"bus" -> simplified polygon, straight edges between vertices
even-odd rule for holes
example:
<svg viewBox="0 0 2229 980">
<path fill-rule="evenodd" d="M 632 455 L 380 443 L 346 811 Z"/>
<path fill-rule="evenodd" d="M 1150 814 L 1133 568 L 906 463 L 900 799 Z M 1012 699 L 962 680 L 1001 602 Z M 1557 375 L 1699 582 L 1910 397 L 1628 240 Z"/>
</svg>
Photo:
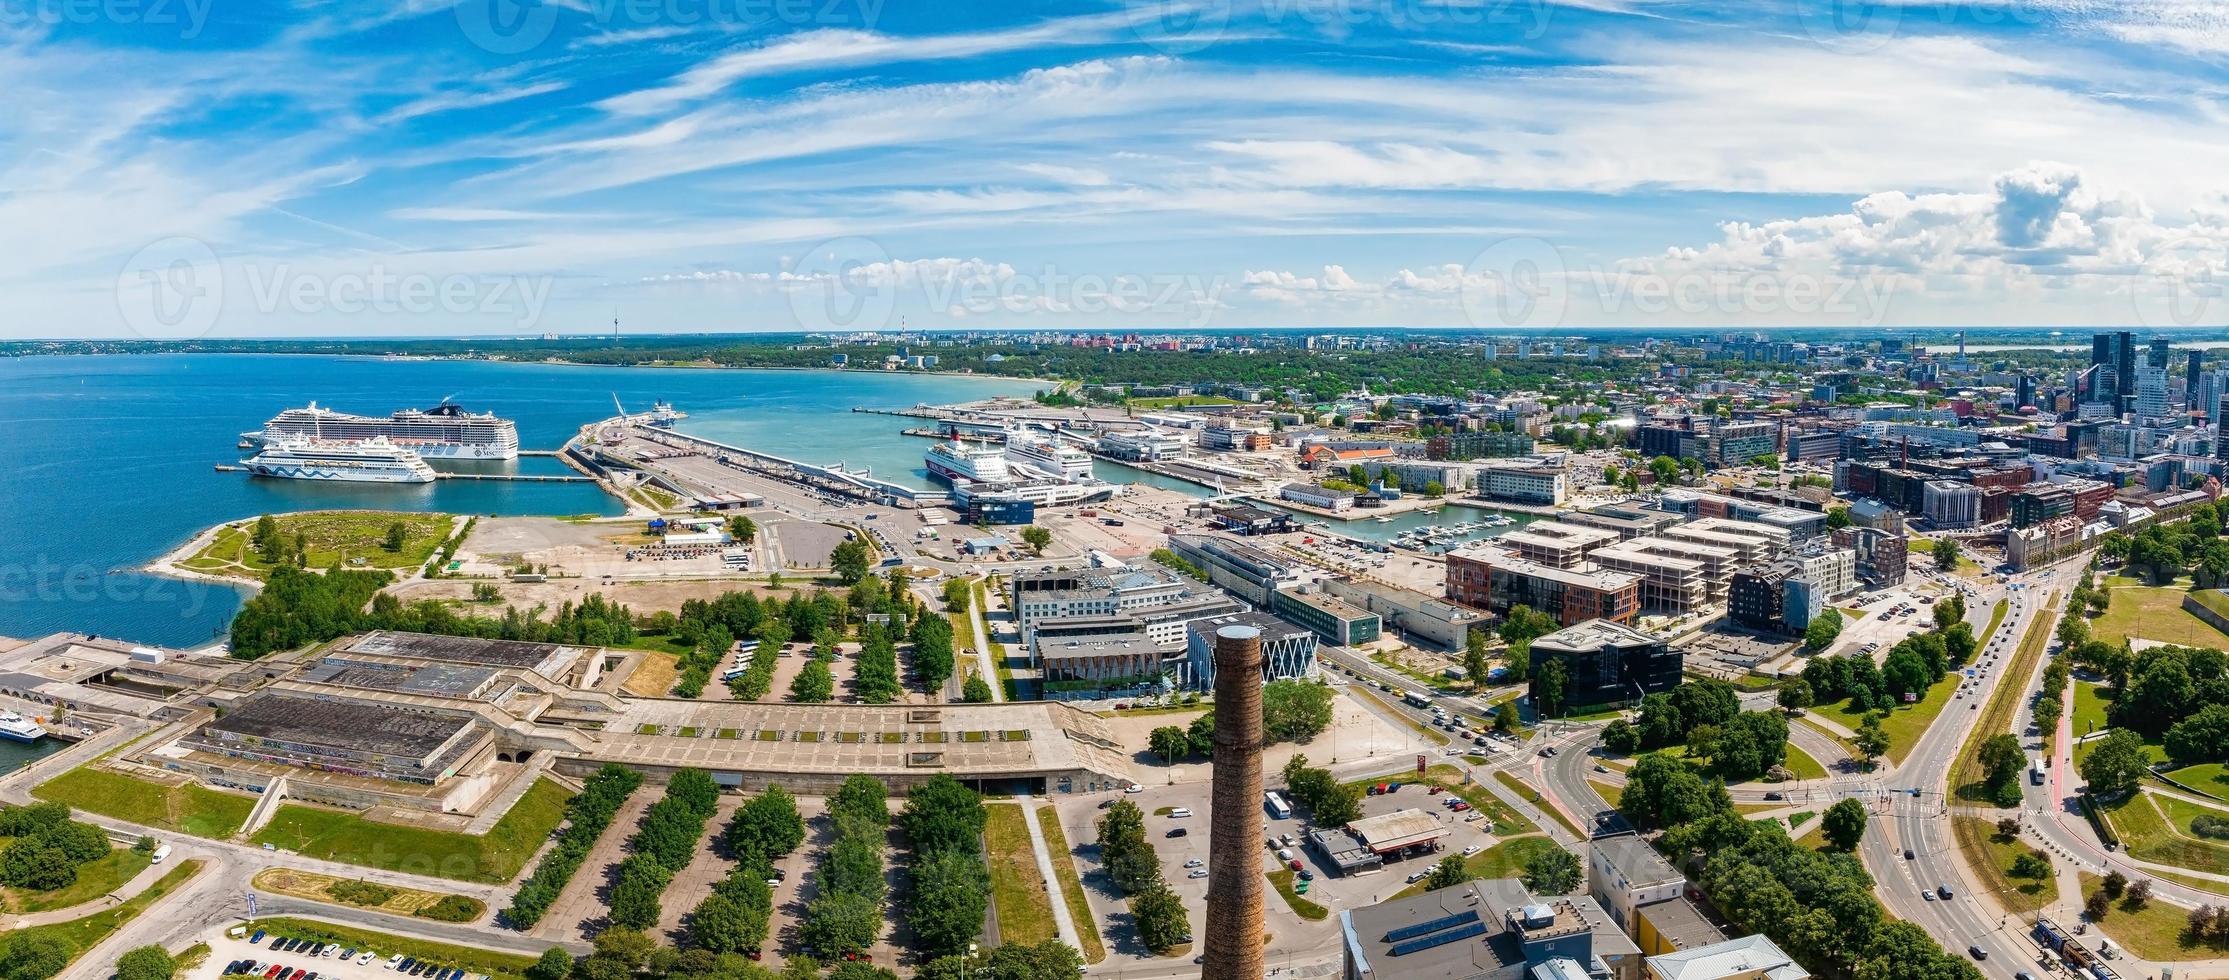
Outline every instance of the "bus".
<svg viewBox="0 0 2229 980">
<path fill-rule="evenodd" d="M 2043 756 L 2036 756 L 2031 761 L 2030 777 L 2032 785 L 2041 786 L 2045 784 L 2046 776 L 2045 762 Z"/>
<path fill-rule="evenodd" d="M 1269 814 L 1276 819 L 1289 819 L 1293 813 L 1292 808 L 1280 793 L 1268 790 L 1265 794 L 1265 806 Z"/>
<path fill-rule="evenodd" d="M 1419 708 L 1426 708 L 1431 706 L 1431 699 L 1424 694 L 1413 692 L 1403 692 L 1403 701 Z"/>
</svg>

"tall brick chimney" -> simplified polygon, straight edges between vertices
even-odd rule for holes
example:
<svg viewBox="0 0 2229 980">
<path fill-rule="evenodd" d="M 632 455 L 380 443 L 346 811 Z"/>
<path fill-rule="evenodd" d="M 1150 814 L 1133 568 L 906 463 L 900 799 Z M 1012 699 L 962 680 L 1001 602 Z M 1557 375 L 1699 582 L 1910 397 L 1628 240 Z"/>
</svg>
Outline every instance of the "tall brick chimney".
<svg viewBox="0 0 2229 980">
<path fill-rule="evenodd" d="M 1262 866 L 1260 836 L 1263 791 L 1262 750 L 1262 649 L 1259 629 L 1232 624 L 1218 629 L 1214 649 L 1216 703 L 1213 759 L 1212 812 L 1205 936 L 1199 937 L 1205 946 L 1203 980 L 1260 980 L 1267 972 L 1263 945 L 1265 870 Z"/>
</svg>

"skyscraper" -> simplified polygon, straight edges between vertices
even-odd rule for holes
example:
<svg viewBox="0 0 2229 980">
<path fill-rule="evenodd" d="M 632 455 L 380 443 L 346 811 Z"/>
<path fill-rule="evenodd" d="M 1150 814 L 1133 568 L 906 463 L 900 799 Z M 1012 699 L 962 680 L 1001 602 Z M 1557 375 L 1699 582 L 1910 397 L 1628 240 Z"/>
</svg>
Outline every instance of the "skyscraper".
<svg viewBox="0 0 2229 980">
<path fill-rule="evenodd" d="M 2148 362 L 2151 366 L 2160 368 L 2164 370 L 2169 365 L 2171 350 L 2171 343 L 2169 338 L 2163 335 L 2156 335 L 2149 340 Z"/>
<path fill-rule="evenodd" d="M 1262 647 L 1260 630 L 1254 627 L 1234 624 L 1217 629 L 1214 642 L 1216 706 L 1213 742 L 1211 805 L 1204 980 L 1258 980 L 1265 976 L 1263 851 L 1258 845 L 1263 784 Z"/>
<path fill-rule="evenodd" d="M 2193 348 L 2186 352 L 2185 404 L 2189 410 L 2203 410 L 2205 406 L 2201 399 L 2201 379 L 2203 372 L 2203 349 Z"/>
<path fill-rule="evenodd" d="M 2106 367 L 2112 372 L 2109 382 L 2094 386 L 2091 400 L 2110 404 L 2116 412 L 2124 413 L 2132 409 L 2134 400 L 2135 352 L 2132 331 L 2100 332 L 2093 336 L 2092 365 Z M 2099 382 L 2108 382 L 2100 373 Z"/>
<path fill-rule="evenodd" d="M 2137 369 L 2134 413 L 2139 420 L 2157 419 L 2167 415 L 2167 371 L 2163 368 L 2147 364 Z"/>
</svg>

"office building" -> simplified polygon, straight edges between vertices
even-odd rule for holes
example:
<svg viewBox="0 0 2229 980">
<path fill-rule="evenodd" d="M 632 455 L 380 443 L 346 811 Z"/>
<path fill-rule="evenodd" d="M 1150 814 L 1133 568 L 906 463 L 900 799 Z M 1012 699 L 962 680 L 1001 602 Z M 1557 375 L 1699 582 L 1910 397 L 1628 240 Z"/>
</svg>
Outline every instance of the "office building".
<svg viewBox="0 0 2229 980">
<path fill-rule="evenodd" d="M 2134 404 L 2135 417 L 2142 421 L 2161 419 L 2168 415 L 2168 380 L 2166 368 L 2146 365 L 2137 369 Z"/>
<path fill-rule="evenodd" d="M 1681 615 L 1724 600 L 1734 570 L 1740 563 L 1735 550 L 1674 537 L 1639 538 L 1595 549 L 1589 559 L 1602 568 L 1643 576 L 1641 598 L 1644 609 Z"/>
<path fill-rule="evenodd" d="M 1170 549 L 1175 555 L 1207 574 L 1209 583 L 1228 591 L 1257 607 L 1267 606 L 1274 591 L 1300 586 L 1304 579 L 1297 568 L 1273 554 L 1241 541 L 1210 535 L 1172 535 L 1169 539 Z"/>
<path fill-rule="evenodd" d="M 1469 631 L 1486 628 L 1488 621 L 1483 613 L 1456 603 L 1370 578 L 1336 576 L 1320 580 L 1318 584 L 1326 593 L 1380 617 L 1382 627 L 1397 630 L 1416 644 L 1450 650 L 1464 649 Z"/>
<path fill-rule="evenodd" d="M 1492 540 L 1496 547 L 1511 551 L 1520 558 L 1560 569 L 1573 569 L 1582 567 L 1591 551 L 1618 542 L 1621 537 L 1614 531 L 1568 524 L 1553 520 L 1541 520 L 1508 532 Z"/>
<path fill-rule="evenodd" d="M 1539 505 L 1561 505 L 1569 497 L 1568 475 L 1561 469 L 1533 466 L 1488 465 L 1477 471 L 1477 495 L 1487 499 Z"/>
<path fill-rule="evenodd" d="M 1681 514 L 1620 504 L 1607 504 L 1583 510 L 1576 510 L 1559 513 L 1555 519 L 1564 524 L 1603 529 L 1615 532 L 1621 540 L 1664 533 L 1669 529 L 1682 525 L 1687 519 Z"/>
<path fill-rule="evenodd" d="M 1680 683 L 1684 656 L 1662 639 L 1615 622 L 1595 620 L 1573 625 L 1535 639 L 1531 650 L 1535 667 L 1545 660 L 1561 661 L 1569 678 L 1565 704 L 1574 706 L 1636 701 L 1647 694 L 1668 691 Z"/>
<path fill-rule="evenodd" d="M 1588 842 L 1587 892 L 1648 956 L 1707 946 L 1723 941 L 1725 937 L 1685 896 L 1686 879 L 1645 840 L 1631 832 L 1597 837 Z"/>
<path fill-rule="evenodd" d="M 2137 364 L 2132 331 L 2112 331 L 2094 334 L 2091 360 L 2093 381 L 2088 401 L 2106 403 L 2115 414 L 2126 413 L 2133 407 L 2134 395 L 2132 382 Z"/>
<path fill-rule="evenodd" d="M 1747 564 L 1774 560 L 1788 551 L 1792 536 L 1783 528 L 1754 522 L 1707 517 L 1686 523 L 1664 527 L 1656 536 L 1734 550 L 1738 562 Z"/>
<path fill-rule="evenodd" d="M 1326 642 L 1342 646 L 1354 646 L 1371 642 L 1378 638 L 1382 625 L 1378 616 L 1325 593 L 1293 589 L 1275 592 L 1270 596 L 1269 610 L 1279 616 L 1313 631 Z"/>
<path fill-rule="evenodd" d="M 1640 609 L 1640 576 L 1604 570 L 1568 570 L 1525 560 L 1513 554 L 1479 544 L 1456 549 L 1446 554 L 1448 599 L 1503 616 L 1519 604 L 1556 616 L 1561 625 L 1574 625 L 1592 618 L 1630 624 Z"/>
<path fill-rule="evenodd" d="M 1855 570 L 1861 580 L 1877 588 L 1893 587 L 1905 581 L 1909 542 L 1905 537 L 1893 531 L 1873 527 L 1853 526 L 1832 531 L 1831 540 L 1834 547 L 1852 550 Z"/>
<path fill-rule="evenodd" d="M 1314 484 L 1296 483 L 1287 483 L 1280 488 L 1279 499 L 1335 513 L 1342 513 L 1353 509 L 1356 497 L 1354 492 L 1342 489 L 1334 489 Z"/>
<path fill-rule="evenodd" d="M 1484 458 L 1505 458 L 1531 455 L 1535 450 L 1536 443 L 1532 436 L 1523 432 L 1460 432 L 1435 435 L 1426 440 L 1426 459 L 1437 461 L 1460 461 Z"/>
<path fill-rule="evenodd" d="M 1306 678 L 1313 675 L 1317 666 L 1318 639 L 1313 631 L 1259 611 L 1244 611 L 1190 621 L 1187 625 L 1187 654 L 1192 666 L 1189 686 L 1203 688 L 1213 687 L 1215 683 L 1214 647 L 1217 633 L 1222 627 L 1236 625 L 1251 628 L 1259 633 L 1262 646 L 1261 672 L 1263 681 Z"/>
<path fill-rule="evenodd" d="M 1977 526 L 1981 521 L 1982 490 L 1973 485 L 1943 480 L 1932 480 L 1923 484 L 1922 515 L 1937 529 L 1961 529 Z"/>
</svg>

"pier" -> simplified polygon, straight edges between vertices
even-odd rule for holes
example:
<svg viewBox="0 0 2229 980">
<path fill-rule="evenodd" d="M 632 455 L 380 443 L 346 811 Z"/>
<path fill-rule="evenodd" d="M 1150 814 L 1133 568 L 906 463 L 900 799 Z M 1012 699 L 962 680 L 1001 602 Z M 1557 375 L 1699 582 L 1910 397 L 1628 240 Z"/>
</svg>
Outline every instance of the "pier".
<svg viewBox="0 0 2229 980">
<path fill-rule="evenodd" d="M 594 483 L 598 481 L 589 476 L 569 474 L 563 475 L 493 474 L 469 473 L 453 473 L 436 471 L 436 477 L 440 480 L 473 480 L 560 483 Z"/>
</svg>

